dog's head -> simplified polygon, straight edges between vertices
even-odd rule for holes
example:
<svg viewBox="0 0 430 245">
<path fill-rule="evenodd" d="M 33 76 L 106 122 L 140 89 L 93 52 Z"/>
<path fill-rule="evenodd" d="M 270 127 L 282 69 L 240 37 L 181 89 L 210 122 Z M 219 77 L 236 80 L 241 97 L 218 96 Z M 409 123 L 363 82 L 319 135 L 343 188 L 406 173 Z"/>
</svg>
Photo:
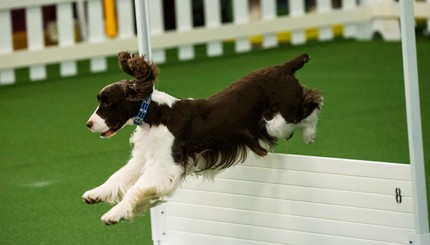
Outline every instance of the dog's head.
<svg viewBox="0 0 430 245">
<path fill-rule="evenodd" d="M 158 73 L 157 67 L 152 63 L 148 63 L 143 56 L 136 55 L 131 55 L 127 52 L 120 52 L 118 55 L 119 63 L 123 71 L 134 78 L 131 80 L 123 80 L 109 85 L 105 87 L 98 93 L 97 98 L 99 104 L 95 111 L 89 119 L 86 126 L 93 132 L 98 133 L 104 138 L 108 138 L 116 134 L 122 128 L 126 125 L 133 123 L 133 119 L 138 113 L 141 100 L 146 100 L 152 94 Z"/>
</svg>

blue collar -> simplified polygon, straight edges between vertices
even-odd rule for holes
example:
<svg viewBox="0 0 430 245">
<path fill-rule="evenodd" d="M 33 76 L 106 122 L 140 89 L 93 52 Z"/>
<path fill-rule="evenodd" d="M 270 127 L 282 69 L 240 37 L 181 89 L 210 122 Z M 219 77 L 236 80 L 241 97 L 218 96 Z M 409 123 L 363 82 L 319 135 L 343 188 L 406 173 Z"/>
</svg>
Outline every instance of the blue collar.
<svg viewBox="0 0 430 245">
<path fill-rule="evenodd" d="M 143 100 L 140 107 L 138 115 L 134 118 L 134 125 L 141 125 L 143 122 L 146 115 L 148 111 L 149 106 L 151 102 L 151 96 L 153 95 L 149 95 L 148 99 L 147 100 Z"/>
</svg>

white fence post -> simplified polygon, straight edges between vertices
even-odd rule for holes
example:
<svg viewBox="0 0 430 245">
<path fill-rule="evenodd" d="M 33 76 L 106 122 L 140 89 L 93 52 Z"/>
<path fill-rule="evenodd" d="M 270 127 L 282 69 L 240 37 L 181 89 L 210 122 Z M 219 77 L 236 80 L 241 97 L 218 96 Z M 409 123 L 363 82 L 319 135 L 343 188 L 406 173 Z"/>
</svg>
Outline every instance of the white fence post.
<svg viewBox="0 0 430 245">
<path fill-rule="evenodd" d="M 372 27 L 372 21 L 371 19 L 360 22 L 357 26 L 357 39 L 360 40 L 371 40 L 373 32 Z M 359 7 L 368 7 L 369 12 L 371 9 L 370 7 L 372 3 L 372 1 L 368 0 L 361 0 L 360 3 L 361 6 Z"/>
<path fill-rule="evenodd" d="M 157 0 L 150 0 L 148 1 L 149 7 L 149 17 L 151 26 L 150 31 L 150 32 L 152 36 L 161 35 L 164 33 L 164 29 L 163 8 L 163 1 Z M 164 49 L 156 49 L 152 50 L 152 60 L 157 63 L 164 63 L 166 60 L 166 55 Z"/>
<path fill-rule="evenodd" d="M 59 46 L 62 47 L 72 46 L 75 44 L 74 27 L 74 20 L 72 14 L 72 3 L 68 2 L 62 2 L 57 4 L 57 25 L 59 42 Z M 60 74 L 63 76 L 69 76 L 77 74 L 77 67 L 75 61 L 62 61 L 60 65 Z M 57 54 L 60 55 L 62 54 Z"/>
<path fill-rule="evenodd" d="M 249 9 L 248 0 L 233 0 L 233 12 L 234 24 L 238 25 L 247 23 L 249 20 Z M 237 39 L 235 43 L 235 48 L 236 52 L 246 52 L 250 50 L 251 48 L 249 37 L 245 36 L 247 37 L 243 37 L 237 38 Z"/>
<path fill-rule="evenodd" d="M 192 11 L 191 0 L 175 0 L 175 9 L 176 19 L 177 31 L 182 32 L 184 32 L 191 31 L 192 27 Z M 183 45 L 179 47 L 179 51 L 178 55 L 180 60 L 188 60 L 194 58 L 194 49 L 192 45 Z"/>
<path fill-rule="evenodd" d="M 205 24 L 206 28 L 216 28 L 220 26 L 221 26 L 221 11 L 220 4 L 219 0 L 204 0 L 204 8 Z M 223 47 L 221 41 L 215 40 L 216 41 L 212 41 L 207 44 L 207 55 L 210 56 L 218 56 L 222 54 L 223 52 Z"/>
<path fill-rule="evenodd" d="M 372 28 L 372 32 L 376 31 L 380 33 L 385 41 L 399 41 L 401 38 L 400 27 L 399 20 L 396 18 L 387 18 L 385 19 L 377 19 L 373 21 Z M 393 0 L 375 0 L 371 2 L 376 6 L 380 5 L 378 6 L 383 10 L 384 10 L 393 4 Z M 414 0 L 410 1 L 414 2 Z"/>
<path fill-rule="evenodd" d="M 117 13 L 118 29 L 118 39 L 128 39 L 133 37 L 134 35 L 134 27 L 135 25 L 134 20 L 134 16 L 132 0 L 116 0 L 116 3 Z"/>
<path fill-rule="evenodd" d="M 79 31 L 80 37 L 82 41 L 87 41 L 88 39 L 87 21 L 85 7 L 84 0 L 81 0 L 76 2 L 77 11 L 79 27 Z"/>
<path fill-rule="evenodd" d="M 323 41 L 325 41 L 333 39 L 333 34 L 331 25 L 327 27 L 320 27 L 319 30 L 318 40 Z M 331 0 L 317 0 L 317 12 L 320 13 L 327 13 L 331 11 L 332 11 L 332 9 Z"/>
<path fill-rule="evenodd" d="M 266 1 L 261 1 L 262 15 L 262 19 L 265 20 L 274 20 L 277 16 L 276 9 L 277 11 L 276 4 L 276 0 L 264 0 Z M 264 34 L 263 42 L 262 47 L 267 48 L 276 47 L 278 45 L 277 34 L 275 33 Z"/>
<path fill-rule="evenodd" d="M 355 23 L 345 23 L 344 26 L 343 37 L 347 38 L 351 38 L 356 36 L 357 34 L 357 27 Z M 343 0 L 342 3 L 342 9 L 345 10 L 353 9 L 357 7 L 356 0 Z"/>
<path fill-rule="evenodd" d="M 0 10 L 0 36 L 2 40 L 0 42 L 0 54 L 7 53 L 12 53 L 13 49 L 12 38 L 12 27 L 10 10 L 7 9 L 3 10 Z M 14 84 L 15 80 L 15 74 L 13 69 L 2 69 L 4 70 L 0 70 L 0 85 Z M 4 60 L 0 62 L 7 62 Z"/>
<path fill-rule="evenodd" d="M 44 37 L 43 28 L 41 6 L 32 6 L 27 8 L 26 9 L 26 22 L 27 38 L 28 50 L 40 50 L 44 48 Z M 46 79 L 46 69 L 45 65 L 34 65 L 30 67 L 30 80 L 39 80 Z"/>
<path fill-rule="evenodd" d="M 139 52 L 140 55 L 146 55 L 146 59 L 150 61 L 153 60 L 152 54 L 151 37 L 150 38 L 151 30 L 150 15 L 149 13 L 151 1 L 147 0 L 135 0 L 135 9 L 137 32 L 137 36 Z M 150 209 L 151 217 L 151 222 L 153 245 L 159 245 L 163 241 L 167 239 L 166 212 L 164 204 L 159 205 Z"/>
<path fill-rule="evenodd" d="M 100 43 L 106 41 L 105 30 L 105 26 L 103 16 L 103 8 L 101 0 L 91 0 L 87 2 L 88 12 L 88 18 L 87 16 L 88 24 L 88 41 L 91 43 Z M 90 70 L 93 72 L 105 71 L 107 68 L 107 62 L 105 57 L 95 57 L 90 59 Z"/>
<path fill-rule="evenodd" d="M 300 0 L 289 0 L 290 17 L 294 18 L 295 17 L 303 16 L 305 13 L 304 5 L 304 1 Z M 291 44 L 293 45 L 304 44 L 306 41 L 305 30 L 296 30 L 298 31 L 293 31 L 291 34 Z"/>
</svg>

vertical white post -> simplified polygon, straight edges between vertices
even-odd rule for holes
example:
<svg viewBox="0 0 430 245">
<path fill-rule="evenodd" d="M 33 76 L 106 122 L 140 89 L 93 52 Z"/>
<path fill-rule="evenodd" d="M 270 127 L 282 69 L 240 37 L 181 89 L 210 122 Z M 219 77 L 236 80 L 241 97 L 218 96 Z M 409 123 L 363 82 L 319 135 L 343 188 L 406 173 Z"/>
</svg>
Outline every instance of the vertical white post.
<svg viewBox="0 0 430 245">
<path fill-rule="evenodd" d="M 91 0 L 87 2 L 88 12 L 88 41 L 91 43 L 100 43 L 106 41 L 105 30 L 105 26 L 103 16 L 103 8 L 101 0 Z M 107 68 L 107 62 L 105 57 L 95 57 L 90 59 L 90 70 L 93 72 L 105 71 Z"/>
<path fill-rule="evenodd" d="M 427 21 L 427 32 L 430 33 L 430 18 L 428 18 Z M 430 4 L 430 0 L 427 0 L 427 3 Z"/>
<path fill-rule="evenodd" d="M 416 52 L 415 33 L 415 22 L 413 6 L 413 1 L 407 0 L 400 0 L 401 22 L 402 48 L 403 66 L 407 115 L 408 135 L 410 162 L 412 170 L 412 180 L 413 188 L 414 208 L 415 234 L 411 235 L 411 241 L 413 245 L 420 244 L 418 245 L 430 244 L 427 203 L 426 187 L 422 133 L 420 108 L 419 89 Z"/>
<path fill-rule="evenodd" d="M 186 32 L 191 30 L 192 28 L 192 9 L 191 0 L 175 0 L 175 11 L 176 19 L 177 31 L 182 32 Z M 182 60 L 188 60 L 194 58 L 194 50 L 192 45 L 184 45 L 179 47 L 179 59 Z"/>
<path fill-rule="evenodd" d="M 134 35 L 134 16 L 133 9 L 132 0 L 117 0 L 116 3 L 118 25 L 118 38 L 121 39 L 129 39 L 133 37 Z"/>
<path fill-rule="evenodd" d="M 318 39 L 321 41 L 325 41 L 333 39 L 333 34 L 331 25 L 327 27 L 323 27 L 319 28 L 319 34 Z M 317 12 L 320 13 L 326 13 L 332 11 L 332 9 L 331 0 L 317 0 Z"/>
<path fill-rule="evenodd" d="M 161 35 L 164 33 L 164 28 L 163 7 L 163 1 L 157 0 L 149 0 L 148 5 L 149 3 L 149 15 L 151 27 L 150 29 L 151 33 L 152 36 Z M 166 61 L 166 57 L 165 50 L 163 49 L 154 49 L 152 52 L 152 60 L 157 63 L 162 63 Z"/>
<path fill-rule="evenodd" d="M 135 0 L 135 10 L 137 31 L 137 35 L 139 51 L 140 55 L 146 54 L 147 60 L 152 60 L 151 44 L 150 39 L 150 19 L 148 11 L 148 0 Z M 152 238 L 155 245 L 159 245 L 161 241 L 166 240 L 167 238 L 165 206 L 163 204 L 150 209 L 151 217 Z"/>
<path fill-rule="evenodd" d="M 83 41 L 86 41 L 88 38 L 87 24 L 85 12 L 85 7 L 84 0 L 80 0 L 76 2 L 77 10 L 77 14 L 79 25 L 80 36 Z"/>
<path fill-rule="evenodd" d="M 294 17 L 303 16 L 305 12 L 304 3 L 304 1 L 300 0 L 289 0 L 290 17 Z M 291 44 L 293 45 L 304 44 L 306 41 L 305 30 L 296 30 L 292 32 L 291 37 Z"/>
<path fill-rule="evenodd" d="M 358 25 L 357 23 L 357 39 L 360 40 L 372 40 L 373 30 L 372 26 L 373 20 L 367 20 L 365 21 L 360 21 Z M 371 12 L 371 5 L 374 4 L 374 0 L 373 1 L 372 3 L 372 0 L 361 0 L 359 3 L 359 7 L 362 8 L 367 8 L 369 12 L 370 10 Z"/>
<path fill-rule="evenodd" d="M 247 23 L 249 20 L 249 7 L 248 0 L 233 0 L 233 12 L 234 24 L 238 25 L 241 24 Z M 245 52 L 250 50 L 251 48 L 249 37 L 241 37 L 236 40 L 235 44 L 235 48 L 236 52 Z"/>
<path fill-rule="evenodd" d="M 261 1 L 262 15 L 263 20 L 271 20 L 275 19 L 277 15 L 276 10 L 276 0 L 267 0 L 265 1 Z M 262 46 L 265 48 L 275 47 L 278 45 L 277 34 L 275 33 L 264 34 L 263 42 Z"/>
<path fill-rule="evenodd" d="M 150 33 L 150 27 L 148 9 L 148 4 L 147 0 L 135 0 L 135 6 L 136 24 L 138 39 L 138 44 L 139 54 L 142 55 L 146 54 L 146 58 L 149 60 L 153 59 L 152 58 L 151 46 Z"/>
<path fill-rule="evenodd" d="M 220 26 L 221 24 L 221 14 L 220 1 L 218 0 L 204 0 L 204 10 L 205 24 L 206 28 L 216 28 Z M 222 54 L 223 52 L 223 47 L 221 41 L 212 41 L 207 44 L 207 55 L 210 56 L 218 56 Z"/>
<path fill-rule="evenodd" d="M 355 23 L 345 23 L 344 26 L 343 37 L 348 38 L 356 37 L 357 33 L 357 27 Z M 356 0 L 343 0 L 342 3 L 342 8 L 343 10 L 347 10 L 357 8 Z"/>
<path fill-rule="evenodd" d="M 57 4 L 57 25 L 59 42 L 59 46 L 62 47 L 71 46 L 75 44 L 74 27 L 74 22 L 72 14 L 72 3 L 68 2 L 62 2 Z M 76 61 L 64 61 L 60 63 L 60 74 L 63 76 L 67 76 L 76 75 L 77 71 Z"/>
<path fill-rule="evenodd" d="M 26 9 L 26 22 L 27 38 L 28 50 L 40 50 L 44 48 L 44 41 L 43 28 L 41 6 L 31 6 Z M 32 65 L 30 68 L 30 79 L 31 81 L 46 79 L 46 70 L 45 65 Z"/>
<path fill-rule="evenodd" d="M 1 11 L 0 9 L 0 35 L 1 39 L 0 44 L 0 54 L 5 53 L 10 53 L 13 51 L 12 36 L 12 26 L 11 19 L 10 10 L 6 9 L 2 9 Z M 14 84 L 15 80 L 15 74 L 13 69 L 5 69 L 0 71 L 0 85 Z M 1 62 L 5 62 L 7 61 L 3 61 Z"/>
</svg>

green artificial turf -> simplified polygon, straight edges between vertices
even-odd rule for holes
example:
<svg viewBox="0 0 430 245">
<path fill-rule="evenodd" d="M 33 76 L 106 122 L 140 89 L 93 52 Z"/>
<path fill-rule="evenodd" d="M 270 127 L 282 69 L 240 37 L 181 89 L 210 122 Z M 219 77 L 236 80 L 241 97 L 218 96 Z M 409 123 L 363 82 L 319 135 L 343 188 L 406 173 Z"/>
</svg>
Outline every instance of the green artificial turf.
<svg viewBox="0 0 430 245">
<path fill-rule="evenodd" d="M 0 244 L 151 244 L 149 215 L 137 218 L 132 222 L 108 227 L 101 224 L 100 217 L 111 207 L 107 204 L 85 205 L 80 198 L 85 191 L 102 183 L 128 160 L 131 148 L 128 139 L 133 128 L 129 126 L 109 140 L 102 139 L 86 130 L 85 122 L 96 107 L 96 94 L 104 85 L 128 77 L 117 68 L 115 58 L 111 58 L 108 72 L 92 74 L 88 71 L 88 61 L 79 62 L 79 76 L 63 78 L 59 76 L 58 65 L 49 66 L 49 80 L 37 82 L 28 82 L 28 72 L 25 68 L 18 71 L 18 85 L 0 87 L 0 211 L 2 221 L 0 227 Z M 204 47 L 198 47 L 198 58 L 192 61 L 180 62 L 175 59 L 176 50 L 170 50 L 168 63 L 160 66 L 161 72 L 157 88 L 178 97 L 206 97 L 218 91 L 242 76 L 260 67 L 282 63 L 302 53 L 310 53 L 312 60 L 296 74 L 302 82 L 312 88 L 319 88 L 325 93 L 325 103 L 320 117 L 318 137 L 313 145 L 305 145 L 297 134 L 289 143 L 281 142 L 275 152 L 408 163 L 408 150 L 401 53 L 401 46 L 399 42 L 337 40 L 329 42 L 313 42 L 300 46 L 287 46 L 241 54 L 233 54 L 231 45 L 225 45 L 226 55 L 215 58 L 204 58 Z M 430 40 L 418 37 L 417 41 L 425 157 L 429 173 L 430 147 L 430 72 Z"/>
</svg>

